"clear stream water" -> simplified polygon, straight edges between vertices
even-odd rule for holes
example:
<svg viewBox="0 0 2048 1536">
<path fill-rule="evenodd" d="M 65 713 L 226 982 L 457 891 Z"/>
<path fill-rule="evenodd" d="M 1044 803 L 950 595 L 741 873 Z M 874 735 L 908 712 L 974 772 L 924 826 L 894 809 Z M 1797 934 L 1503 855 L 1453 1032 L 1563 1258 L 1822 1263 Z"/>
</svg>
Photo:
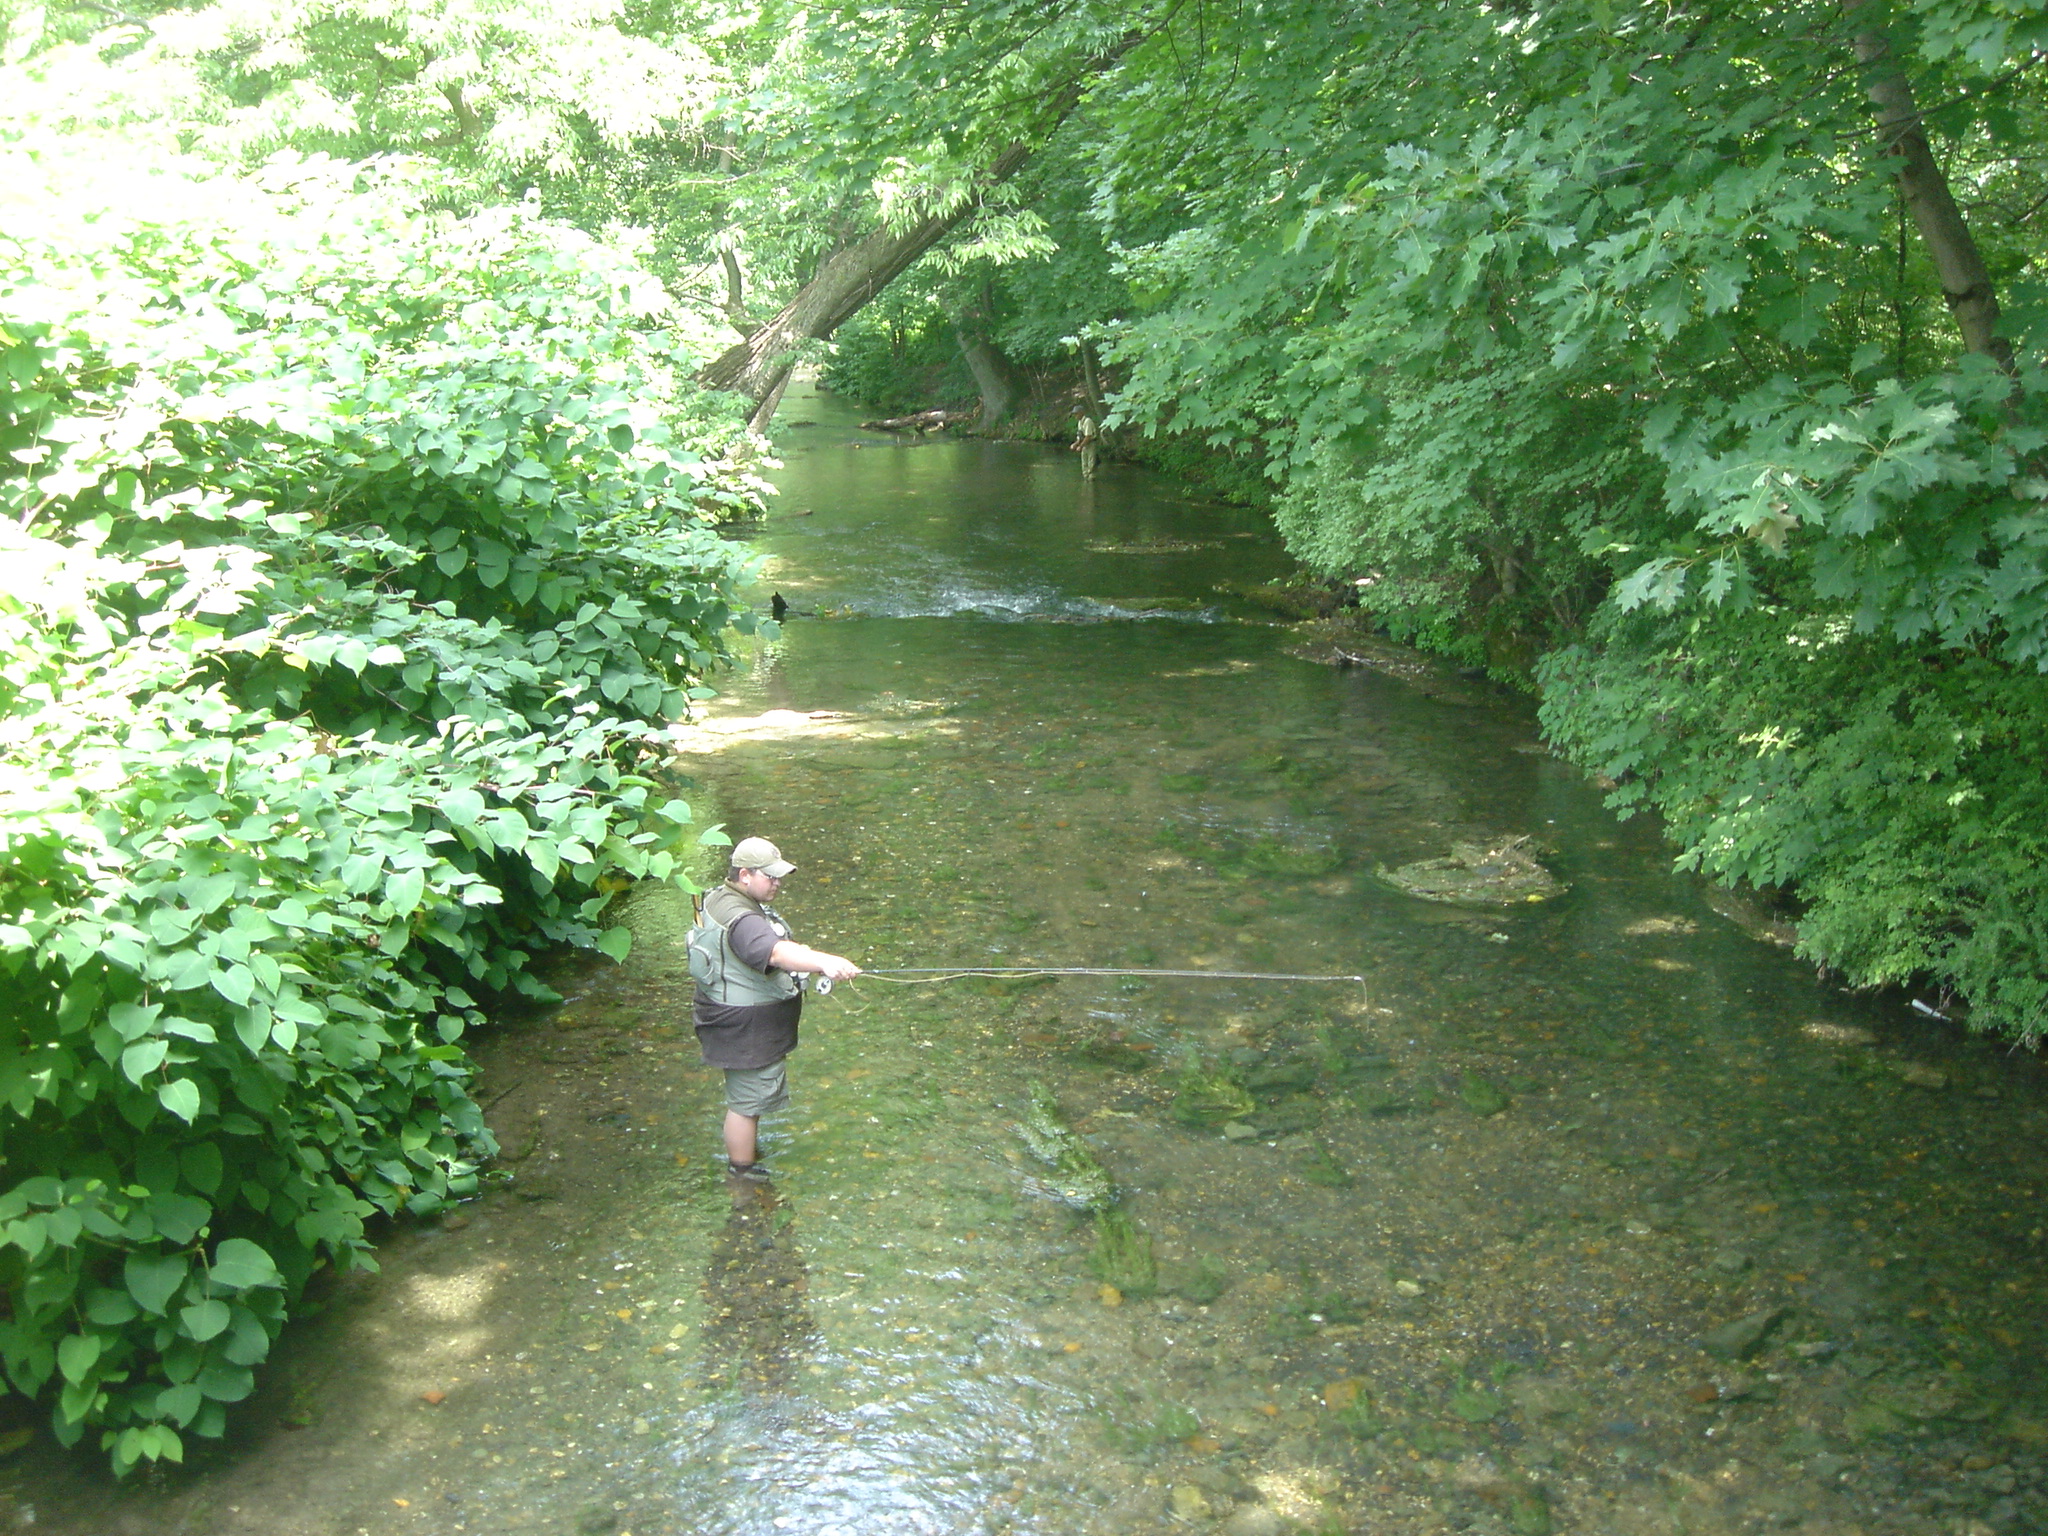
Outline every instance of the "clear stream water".
<svg viewBox="0 0 2048 1536">
<path fill-rule="evenodd" d="M 712 795 L 736 834 L 767 833 L 800 865 L 781 902 L 805 938 L 873 965 L 1072 965 L 1363 974 L 1365 985 L 1117 978 L 850 984 L 808 1004 L 790 1114 L 768 1127 L 769 1188 L 728 1191 L 714 1155 L 718 1088 L 689 1041 L 680 898 L 638 894 L 632 959 L 569 976 L 561 1013 L 510 1027 L 481 1050 L 507 1177 L 467 1214 L 389 1242 L 383 1275 L 342 1283 L 286 1348 L 228 1447 L 192 1468 L 109 1494 L 89 1468 L 34 1447 L 0 1471 L 16 1520 L 77 1532 L 511 1532 L 693 1536 L 848 1533 L 1749 1532 L 1979 1536 L 2048 1529 L 2048 1372 L 2042 1371 L 2044 1077 L 2036 1060 L 1912 1016 L 1897 997 L 1855 999 L 1717 914 L 1645 826 L 1616 824 L 1590 783 L 1540 750 L 1529 707 L 1423 662 L 1338 670 L 1289 654 L 1294 639 L 1236 593 L 1287 569 L 1267 528 L 1121 465 L 1084 485 L 1073 456 L 1045 446 L 886 439 L 827 397 L 785 404 L 783 495 L 757 540 L 792 615 L 681 742 L 679 769 Z M 1388 887 L 1376 870 L 1527 834 L 1569 891 L 1500 913 L 1427 904 Z M 1056 1199 L 1017 1129 L 1036 1082 L 1113 1178 L 1145 1266 Z"/>
</svg>

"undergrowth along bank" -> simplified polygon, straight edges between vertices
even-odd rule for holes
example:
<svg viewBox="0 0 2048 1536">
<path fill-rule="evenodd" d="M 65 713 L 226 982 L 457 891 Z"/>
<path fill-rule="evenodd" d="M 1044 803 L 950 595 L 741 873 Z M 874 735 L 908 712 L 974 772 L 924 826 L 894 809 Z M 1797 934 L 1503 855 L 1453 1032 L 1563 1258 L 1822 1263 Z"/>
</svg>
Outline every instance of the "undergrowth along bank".
<svg viewBox="0 0 2048 1536">
<path fill-rule="evenodd" d="M 697 335 L 630 258 L 525 206 L 434 213 L 431 187 L 405 169 L 284 158 L 251 180 L 75 141 L 0 142 L 0 561 L 0 1228 L 0 1361 L 13 1391 L 43 1400 L 64 1443 L 95 1435 L 117 1469 L 185 1456 L 187 1436 L 219 1436 L 313 1272 L 371 1264 L 365 1223 L 466 1195 L 494 1146 L 473 1098 L 462 1038 L 494 1000 L 549 996 L 528 965 L 563 944 L 625 954 L 607 905 L 633 879 L 688 879 L 696 818 L 651 776 L 664 736 L 748 617 L 735 595 L 746 557 L 714 527 L 764 496 L 737 412 L 686 382 L 713 338 Z"/>
</svg>

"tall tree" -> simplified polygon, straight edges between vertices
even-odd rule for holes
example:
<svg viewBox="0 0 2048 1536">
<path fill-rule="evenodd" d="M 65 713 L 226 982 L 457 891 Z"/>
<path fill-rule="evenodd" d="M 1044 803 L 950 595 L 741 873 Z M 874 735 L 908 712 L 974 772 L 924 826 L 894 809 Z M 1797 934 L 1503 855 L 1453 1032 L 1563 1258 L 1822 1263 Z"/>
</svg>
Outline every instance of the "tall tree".
<svg viewBox="0 0 2048 1536">
<path fill-rule="evenodd" d="M 2000 307 L 1991 274 L 1929 142 L 1922 114 L 1916 108 L 1911 82 L 1868 0 L 1844 0 L 1843 11 L 1852 30 L 1852 47 L 1876 115 L 1883 144 L 1898 163 L 1896 175 L 1901 197 L 1927 248 L 1946 303 L 1961 330 L 1966 348 L 1991 358 L 2009 376 L 2016 367 L 2010 340 L 1999 334 Z"/>
<path fill-rule="evenodd" d="M 996 6 L 966 14 L 950 6 L 919 3 L 884 14 L 874 6 L 812 17 L 812 58 L 858 59 L 879 32 L 890 44 L 845 77 L 832 69 L 805 74 L 807 91 L 852 98 L 859 138 L 832 137 L 817 146 L 813 163 L 857 186 L 864 172 L 877 189 L 871 210 L 855 219 L 776 313 L 699 372 L 699 383 L 744 394 L 758 403 L 757 424 L 771 415 L 801 344 L 826 338 L 912 265 L 977 216 L 998 208 L 1000 191 L 1058 131 L 1094 84 L 1157 28 L 1142 5 Z"/>
</svg>

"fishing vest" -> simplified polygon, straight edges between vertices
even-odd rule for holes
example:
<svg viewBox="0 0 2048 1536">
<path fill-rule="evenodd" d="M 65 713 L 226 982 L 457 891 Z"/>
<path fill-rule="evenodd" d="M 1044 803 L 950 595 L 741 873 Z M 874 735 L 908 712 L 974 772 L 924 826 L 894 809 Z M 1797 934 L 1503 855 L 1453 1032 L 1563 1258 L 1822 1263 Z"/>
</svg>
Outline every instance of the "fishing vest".
<svg viewBox="0 0 2048 1536">
<path fill-rule="evenodd" d="M 725 884 L 705 896 L 687 940 L 690 974 L 706 1001 L 726 1005 L 751 1005 L 783 1002 L 800 994 L 798 978 L 788 972 L 755 970 L 741 961 L 730 946 L 729 925 L 740 916 L 752 913 L 765 917 L 781 939 L 794 939 L 790 927 L 774 910 Z"/>
</svg>

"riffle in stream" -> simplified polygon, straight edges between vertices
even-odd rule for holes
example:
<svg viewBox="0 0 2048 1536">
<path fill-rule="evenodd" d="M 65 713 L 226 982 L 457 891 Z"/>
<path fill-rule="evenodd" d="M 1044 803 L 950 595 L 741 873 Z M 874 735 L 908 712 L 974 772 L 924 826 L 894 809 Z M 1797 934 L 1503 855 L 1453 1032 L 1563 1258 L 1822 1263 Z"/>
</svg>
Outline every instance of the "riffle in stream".
<svg viewBox="0 0 2048 1536">
<path fill-rule="evenodd" d="M 1037 446 L 878 439 L 830 399 L 792 399 L 783 500 L 758 538 L 791 618 L 679 741 L 678 773 L 708 786 L 737 834 L 766 833 L 799 865 L 782 903 L 806 940 L 874 965 L 1054 965 L 1363 974 L 1365 985 L 1101 977 L 1022 982 L 864 978 L 808 1003 L 790 1114 L 768 1126 L 769 1187 L 728 1190 L 715 1150 L 719 1092 L 690 1039 L 681 896 L 636 893 L 632 959 L 574 972 L 560 1013 L 508 1026 L 478 1047 L 507 1174 L 462 1216 L 392 1238 L 381 1275 L 347 1280 L 291 1338 L 228 1448 L 193 1469 L 108 1492 L 93 1471 L 35 1450 L 0 1474 L 15 1511 L 46 1531 L 349 1536 L 425 1531 L 655 1536 L 1151 1532 L 1878 1533 L 1979 1536 L 2048 1529 L 2048 1400 L 2041 1363 L 2043 1081 L 2036 1061 L 1840 990 L 1719 917 L 1646 827 L 1614 823 L 1593 786 L 1540 750 L 1527 707 L 1426 662 L 1340 671 L 1303 660 L 1232 591 L 1286 569 L 1260 522 L 1116 465 L 1085 486 L 1071 456 Z M 1375 879 L 1376 870 L 1526 833 L 1570 890 L 1554 900 L 1483 912 L 1419 901 Z M 1022 1136 L 1039 1083 L 1119 1188 L 1109 1225 L 1056 1201 Z"/>
</svg>

